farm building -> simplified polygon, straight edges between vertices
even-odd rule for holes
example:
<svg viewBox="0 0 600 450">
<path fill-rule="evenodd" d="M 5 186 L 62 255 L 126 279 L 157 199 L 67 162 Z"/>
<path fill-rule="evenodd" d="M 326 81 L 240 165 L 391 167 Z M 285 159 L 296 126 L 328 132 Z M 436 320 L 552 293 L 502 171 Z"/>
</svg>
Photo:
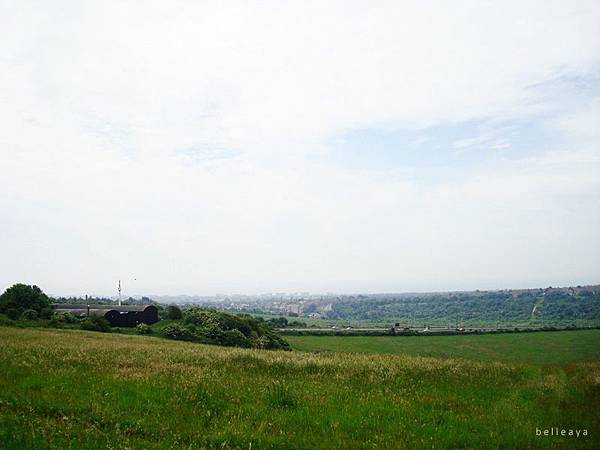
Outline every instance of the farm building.
<svg viewBox="0 0 600 450">
<path fill-rule="evenodd" d="M 70 313 L 77 317 L 96 316 L 101 316 L 107 319 L 111 326 L 128 327 L 134 327 L 141 323 L 150 325 L 159 321 L 157 306 L 151 305 L 125 305 L 121 306 L 111 305 L 62 305 L 55 305 L 53 312 L 55 314 L 66 312 Z"/>
</svg>

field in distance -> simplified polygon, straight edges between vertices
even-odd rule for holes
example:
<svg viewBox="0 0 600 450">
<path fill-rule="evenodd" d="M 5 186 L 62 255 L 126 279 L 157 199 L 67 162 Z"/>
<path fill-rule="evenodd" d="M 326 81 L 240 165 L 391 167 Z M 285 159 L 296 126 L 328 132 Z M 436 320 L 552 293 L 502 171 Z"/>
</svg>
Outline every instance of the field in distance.
<svg viewBox="0 0 600 450">
<path fill-rule="evenodd" d="M 352 352 L 393 354 L 445 358 L 463 358 L 472 360 L 538 364 L 562 364 L 600 361 L 600 329 L 570 331 L 475 335 L 441 336 L 300 336 L 284 336 L 295 350 L 311 352 Z"/>
<path fill-rule="evenodd" d="M 388 354 L 283 352 L 219 347 L 140 336 L 98 333 L 72 330 L 0 328 L 0 449 L 72 448 L 345 448 L 550 448 L 598 448 L 600 424 L 600 366 L 599 362 L 551 366 L 429 358 Z M 588 431 L 586 437 L 536 436 L 536 430 L 558 427 Z"/>
</svg>

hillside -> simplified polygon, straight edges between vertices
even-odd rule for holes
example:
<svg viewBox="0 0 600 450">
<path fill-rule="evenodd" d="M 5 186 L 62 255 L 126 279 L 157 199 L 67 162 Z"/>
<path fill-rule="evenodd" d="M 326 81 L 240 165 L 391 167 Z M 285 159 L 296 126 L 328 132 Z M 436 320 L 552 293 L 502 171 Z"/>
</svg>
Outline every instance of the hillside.
<svg viewBox="0 0 600 450">
<path fill-rule="evenodd" d="M 600 362 L 542 367 L 527 365 L 387 355 L 329 353 L 325 355 L 305 353 L 219 347 L 145 337 L 66 330 L 0 328 L 0 446 L 4 449 L 41 448 L 356 448 L 395 448 L 518 447 L 597 448 L 600 425 Z M 588 437 L 536 437 L 536 428 L 557 427 L 588 430 Z"/>
<path fill-rule="evenodd" d="M 363 295 L 344 297 L 333 303 L 332 308 L 326 315 L 331 319 L 379 321 L 425 324 L 471 323 L 536 324 L 557 324 L 600 323 L 600 286 L 589 286 L 581 288 L 555 288 L 520 290 L 460 292 L 424 294 L 393 294 Z"/>
</svg>

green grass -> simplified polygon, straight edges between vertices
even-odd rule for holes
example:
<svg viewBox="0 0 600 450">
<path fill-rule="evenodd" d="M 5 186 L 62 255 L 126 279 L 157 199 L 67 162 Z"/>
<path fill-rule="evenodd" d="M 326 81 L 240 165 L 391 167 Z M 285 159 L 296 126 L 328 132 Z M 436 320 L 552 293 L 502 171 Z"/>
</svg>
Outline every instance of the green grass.
<svg viewBox="0 0 600 450">
<path fill-rule="evenodd" d="M 356 352 L 406 355 L 445 358 L 463 358 L 471 360 L 540 364 L 562 364 L 600 361 L 600 329 L 571 331 L 499 334 L 443 336 L 284 336 L 295 350 L 314 352 Z"/>
<path fill-rule="evenodd" d="M 139 336 L 97 333 L 71 330 L 0 328 L 0 449 L 75 448 L 165 448 L 277 448 L 325 448 L 329 449 L 384 448 L 598 448 L 600 427 L 600 362 L 550 366 L 428 358 L 391 354 L 279 352 L 218 347 Z M 536 437 L 535 430 L 554 427 L 588 429 L 588 437 Z"/>
</svg>

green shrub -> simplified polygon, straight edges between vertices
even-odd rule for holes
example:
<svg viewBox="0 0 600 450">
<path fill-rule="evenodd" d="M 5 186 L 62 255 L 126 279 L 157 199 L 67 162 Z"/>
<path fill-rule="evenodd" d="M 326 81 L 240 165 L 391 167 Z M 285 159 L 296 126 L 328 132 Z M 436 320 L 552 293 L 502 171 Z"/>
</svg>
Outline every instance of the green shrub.
<svg viewBox="0 0 600 450">
<path fill-rule="evenodd" d="M 223 332 L 222 343 L 227 346 L 234 346 L 247 348 L 252 346 L 252 342 L 240 331 L 236 329 L 232 330 L 228 330 Z"/>
<path fill-rule="evenodd" d="M 183 316 L 185 324 L 192 324 L 201 327 L 206 327 L 210 325 L 219 325 L 217 316 L 215 311 L 211 311 L 198 308 L 192 308 L 184 312 Z"/>
<path fill-rule="evenodd" d="M 1 314 L 0 315 L 0 325 L 11 326 L 9 325 L 14 325 L 14 320 L 11 319 L 5 315 Z"/>
<path fill-rule="evenodd" d="M 182 319 L 183 315 L 181 309 L 174 305 L 170 305 L 166 307 L 166 312 L 165 314 L 167 319 L 174 320 L 178 320 Z"/>
<path fill-rule="evenodd" d="M 283 317 L 271 318 L 267 321 L 268 326 L 272 328 L 284 328 L 288 325 L 288 321 L 285 317 L 281 316 Z"/>
<path fill-rule="evenodd" d="M 42 319 L 50 319 L 52 316 L 53 311 L 52 307 L 48 306 L 49 307 L 42 308 L 39 313 L 39 318 Z"/>
<path fill-rule="evenodd" d="M 168 325 L 162 329 L 161 334 L 162 337 L 169 339 L 188 341 L 192 341 L 196 339 L 196 337 L 194 333 L 183 325 L 177 323 L 173 323 Z"/>
<path fill-rule="evenodd" d="M 207 343 L 244 347 L 252 347 L 268 349 L 289 349 L 289 344 L 271 330 L 265 321 L 260 321 L 250 315 L 235 315 L 223 312 L 200 308 L 192 308 L 185 311 L 183 318 L 187 328 L 193 329 L 193 333 Z"/>
<path fill-rule="evenodd" d="M 110 325 L 107 319 L 101 316 L 97 316 L 93 315 L 88 317 L 80 322 L 80 328 L 83 330 L 91 331 L 106 332 L 110 330 Z"/>
<path fill-rule="evenodd" d="M 62 312 L 52 316 L 50 320 L 51 325 L 58 325 L 73 324 L 77 322 L 77 318 L 72 314 L 68 312 Z"/>
<path fill-rule="evenodd" d="M 196 327 L 193 325 L 189 325 L 188 327 L 195 327 L 195 334 L 204 338 L 208 340 L 208 342 L 222 344 L 225 336 L 225 331 L 219 327 L 219 325 L 215 323 L 210 323 L 205 326 L 201 327 Z"/>
<path fill-rule="evenodd" d="M 153 332 L 152 328 L 148 325 L 144 323 L 141 323 L 137 325 L 136 329 L 138 334 L 144 335 L 148 335 L 153 333 Z"/>
<path fill-rule="evenodd" d="M 268 331 L 268 327 L 266 323 L 260 322 L 252 316 L 246 315 L 235 315 L 223 312 L 198 308 L 191 308 L 185 312 L 184 319 L 186 323 L 191 323 L 200 327 L 206 327 L 212 325 L 216 325 L 224 331 L 236 329 L 242 332 L 246 337 L 250 337 L 254 331 L 257 335 L 261 335 Z"/>
<path fill-rule="evenodd" d="M 31 309 L 27 309 L 22 312 L 22 313 L 20 317 L 21 320 L 28 320 L 26 321 L 34 320 L 38 319 L 38 312 L 35 310 Z"/>
<path fill-rule="evenodd" d="M 269 333 L 258 337 L 254 343 L 254 347 L 261 349 L 278 350 L 291 350 L 289 343 L 279 336 L 273 333 Z"/>
</svg>

